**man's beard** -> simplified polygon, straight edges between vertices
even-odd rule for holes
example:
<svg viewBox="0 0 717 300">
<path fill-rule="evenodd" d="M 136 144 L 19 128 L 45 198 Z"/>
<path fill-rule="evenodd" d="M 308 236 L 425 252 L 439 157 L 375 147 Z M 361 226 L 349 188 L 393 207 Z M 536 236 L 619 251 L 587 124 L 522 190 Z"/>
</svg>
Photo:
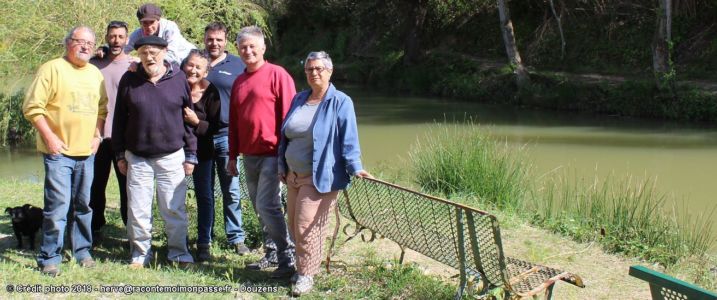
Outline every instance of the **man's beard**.
<svg viewBox="0 0 717 300">
<path fill-rule="evenodd" d="M 161 69 L 162 65 L 157 63 L 150 66 L 145 66 L 145 70 L 147 74 L 153 77 L 156 76 L 160 75 L 162 70 Z"/>
<path fill-rule="evenodd" d="M 109 49 L 109 51 L 111 54 L 116 56 L 122 53 L 123 49 L 122 47 L 112 47 L 112 45 Z"/>
<path fill-rule="evenodd" d="M 79 49 L 75 54 L 76 58 L 85 62 L 89 62 L 89 61 L 92 56 L 92 54 L 90 53 L 81 53 L 81 52 Z"/>
</svg>

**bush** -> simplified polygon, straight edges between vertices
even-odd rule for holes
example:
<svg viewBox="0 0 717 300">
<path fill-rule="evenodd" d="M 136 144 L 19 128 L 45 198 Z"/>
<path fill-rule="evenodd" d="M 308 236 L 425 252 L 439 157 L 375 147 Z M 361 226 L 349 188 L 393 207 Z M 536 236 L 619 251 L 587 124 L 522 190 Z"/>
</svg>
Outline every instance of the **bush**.
<svg viewBox="0 0 717 300">
<path fill-rule="evenodd" d="M 86 25 L 95 30 L 98 44 L 102 43 L 106 25 L 112 20 L 122 20 L 130 23 L 130 31 L 140 27 L 136 15 L 137 8 L 146 1 L 133 0 L 125 1 L 71 1 L 67 0 L 51 1 L 30 1 L 12 0 L 5 3 L 0 16 L 4 22 L 0 22 L 0 59 L 4 62 L 0 68 L 0 77 L 11 75 L 15 78 L 18 73 L 32 73 L 41 64 L 53 58 L 61 56 L 64 50 L 62 41 L 69 28 L 79 25 Z M 259 6 L 247 1 L 221 0 L 178 0 L 176 1 L 155 1 L 163 9 L 163 16 L 176 22 L 186 38 L 197 46 L 202 47 L 204 28 L 211 21 L 223 21 L 234 34 L 240 27 L 255 24 L 267 29 L 269 28 L 267 13 Z M 270 38 L 272 31 L 266 30 Z M 230 34 L 230 42 L 234 39 Z"/>
</svg>

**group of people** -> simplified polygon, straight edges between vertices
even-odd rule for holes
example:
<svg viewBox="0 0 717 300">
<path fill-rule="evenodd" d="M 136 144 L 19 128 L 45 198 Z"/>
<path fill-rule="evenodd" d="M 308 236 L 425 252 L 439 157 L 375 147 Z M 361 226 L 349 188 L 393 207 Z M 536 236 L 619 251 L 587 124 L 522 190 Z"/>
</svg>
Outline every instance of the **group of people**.
<svg viewBox="0 0 717 300">
<path fill-rule="evenodd" d="M 220 181 L 227 243 L 240 255 L 249 253 L 242 225 L 239 180 L 245 180 L 251 202 L 260 219 L 264 237 L 264 257 L 246 268 L 258 270 L 276 268 L 270 273 L 273 278 L 291 277 L 293 295 L 297 296 L 312 290 L 314 276 L 319 270 L 328 217 L 340 190 L 348 186 L 351 176 L 372 177 L 362 167 L 354 108 L 351 99 L 330 82 L 333 64 L 327 52 L 310 52 L 305 61 L 305 76 L 310 89 L 297 94 L 293 79 L 285 69 L 264 59 L 266 47 L 264 34 L 258 26 L 241 28 L 236 38 L 239 58 L 226 51 L 228 29 L 217 21 L 205 27 L 203 50 L 198 50 L 182 36 L 176 24 L 162 17 L 162 10 L 154 4 L 144 4 L 136 11 L 141 27 L 130 34 L 127 22 L 113 21 L 106 26 L 105 45 L 97 50 L 95 34 L 90 27 L 80 26 L 71 29 L 64 40 L 65 55 L 42 65 L 28 90 L 23 107 L 24 114 L 37 130 L 37 150 L 42 152 L 45 171 L 42 240 L 37 262 L 42 273 L 53 276 L 59 275 L 65 229 L 68 222 L 74 259 L 83 267 L 90 268 L 96 265 L 91 253 L 93 242 L 102 238 L 101 230 L 105 223 L 105 190 L 112 164 L 118 181 L 120 197 L 120 210 L 130 245 L 130 269 L 141 269 L 150 264 L 153 198 L 156 194 L 159 213 L 165 224 L 169 261 L 183 268 L 197 261 L 210 261 L 215 216 L 213 191 L 215 176 Z M 190 254 L 185 180 L 186 175 L 192 175 L 197 199 L 197 219 L 196 256 Z M 287 222 L 280 199 L 280 183 L 287 185 Z M 245 178 L 238 177 L 239 162 L 244 166 Z"/>
</svg>

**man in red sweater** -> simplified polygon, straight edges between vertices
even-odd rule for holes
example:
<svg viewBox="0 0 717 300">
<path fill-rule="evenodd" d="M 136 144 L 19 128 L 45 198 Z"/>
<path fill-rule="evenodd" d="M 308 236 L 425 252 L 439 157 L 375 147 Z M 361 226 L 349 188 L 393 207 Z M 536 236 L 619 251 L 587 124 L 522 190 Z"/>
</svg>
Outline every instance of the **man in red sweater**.
<svg viewBox="0 0 717 300">
<path fill-rule="evenodd" d="M 280 201 L 280 185 L 278 176 L 277 153 L 281 125 L 289 109 L 293 97 L 296 93 L 294 82 L 290 75 L 281 67 L 265 61 L 263 56 L 266 49 L 263 32 L 256 26 L 243 27 L 238 34 L 236 43 L 241 59 L 246 65 L 246 70 L 234 82 L 231 93 L 229 128 L 229 150 L 230 160 L 227 168 L 232 175 L 238 175 L 236 164 L 237 156 L 242 153 L 249 196 L 262 224 L 264 237 L 265 256 L 258 262 L 247 265 L 249 269 L 262 270 L 270 267 L 279 266 L 271 274 L 273 278 L 289 277 L 295 273 L 293 253 L 294 246 L 289 236 Z"/>
</svg>

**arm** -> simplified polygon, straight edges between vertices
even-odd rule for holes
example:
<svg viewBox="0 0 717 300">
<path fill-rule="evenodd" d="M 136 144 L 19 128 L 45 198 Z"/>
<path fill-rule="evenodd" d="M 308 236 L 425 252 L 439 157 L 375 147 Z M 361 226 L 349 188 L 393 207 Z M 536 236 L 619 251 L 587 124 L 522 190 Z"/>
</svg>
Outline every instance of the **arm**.
<svg viewBox="0 0 717 300">
<path fill-rule="evenodd" d="M 91 147 L 93 155 L 94 154 L 96 154 L 98 148 L 102 141 L 102 134 L 105 122 L 105 120 L 103 119 L 98 118 L 96 124 L 95 132 L 93 138 L 91 142 Z"/>
<path fill-rule="evenodd" d="M 277 72 L 274 84 L 274 92 L 277 97 L 277 101 L 275 102 L 276 124 L 276 132 L 277 139 L 278 141 L 281 133 L 281 127 L 286 116 L 291 106 L 292 100 L 296 94 L 296 90 L 294 82 L 292 78 L 285 70 L 281 69 L 282 72 Z"/>
<path fill-rule="evenodd" d="M 50 73 L 53 71 L 47 65 L 43 65 L 39 70 L 30 87 L 28 88 L 26 97 L 23 104 L 23 112 L 24 116 L 37 130 L 47 149 L 48 153 L 53 154 L 58 154 L 68 149 L 67 145 L 53 132 L 48 123 L 46 117 L 48 113 L 46 108 L 49 98 L 53 96 L 52 86 L 49 79 Z"/>
<path fill-rule="evenodd" d="M 129 84 L 128 83 L 128 73 L 125 73 L 119 83 L 114 110 L 114 114 L 112 126 L 112 147 L 115 152 L 115 157 L 121 170 L 121 166 L 120 162 L 123 162 L 126 167 L 125 155 L 126 145 L 125 141 L 126 137 L 125 132 L 128 116 L 128 103 L 130 99 L 128 91 Z M 124 171 L 123 174 L 127 175 Z"/>
<path fill-rule="evenodd" d="M 98 148 L 102 141 L 105 122 L 108 112 L 107 106 L 108 100 L 104 80 L 100 86 L 100 99 L 98 105 L 98 116 L 95 129 L 94 136 L 92 140 L 91 144 L 92 154 L 96 153 Z"/>
<path fill-rule="evenodd" d="M 277 161 L 278 163 L 278 173 L 281 179 L 285 184 L 285 178 L 288 168 L 286 164 L 285 157 L 286 149 L 288 141 L 284 133 L 284 127 L 286 121 L 293 112 L 295 108 L 294 106 L 298 104 L 300 98 L 302 94 L 296 94 L 291 103 L 292 103 L 291 107 L 286 115 L 286 117 L 281 125 L 279 138 L 278 153 Z"/>
<path fill-rule="evenodd" d="M 191 49 L 195 49 L 196 47 L 185 39 L 182 35 L 176 23 L 172 21 L 164 19 L 160 19 L 160 31 L 163 31 L 162 37 L 167 41 L 168 45 L 167 50 L 168 50 L 167 59 L 176 63 L 179 65 L 188 54 Z"/>
<path fill-rule="evenodd" d="M 50 154 L 56 155 L 68 149 L 67 145 L 51 130 L 44 116 L 39 116 L 33 120 L 32 124 L 38 131 Z"/>
<path fill-rule="evenodd" d="M 234 83 L 232 87 L 230 98 L 229 113 L 228 135 L 229 153 L 229 161 L 227 166 L 227 170 L 230 175 L 234 176 L 238 176 L 238 171 L 236 165 L 237 158 L 239 154 L 238 150 L 239 146 L 239 141 L 237 137 L 236 126 L 238 114 L 237 110 L 238 100 L 238 85 L 237 83 L 239 79 L 237 78 Z"/>
<path fill-rule="evenodd" d="M 197 141 L 196 136 L 194 135 L 192 127 L 188 124 L 184 122 L 184 137 L 183 135 L 184 144 L 185 160 L 183 164 L 186 175 L 190 175 L 193 171 L 194 165 L 198 164 L 197 155 L 196 157 Z M 193 104 L 190 95 L 191 93 L 188 85 L 185 80 L 184 86 L 186 90 L 183 102 L 185 108 L 193 109 Z"/>
<path fill-rule="evenodd" d="M 339 138 L 341 143 L 342 155 L 346 164 L 346 170 L 351 174 L 361 177 L 372 177 L 369 173 L 364 170 L 361 161 L 361 156 L 356 117 L 352 101 L 348 96 L 339 106 L 338 111 L 338 124 Z"/>
</svg>

